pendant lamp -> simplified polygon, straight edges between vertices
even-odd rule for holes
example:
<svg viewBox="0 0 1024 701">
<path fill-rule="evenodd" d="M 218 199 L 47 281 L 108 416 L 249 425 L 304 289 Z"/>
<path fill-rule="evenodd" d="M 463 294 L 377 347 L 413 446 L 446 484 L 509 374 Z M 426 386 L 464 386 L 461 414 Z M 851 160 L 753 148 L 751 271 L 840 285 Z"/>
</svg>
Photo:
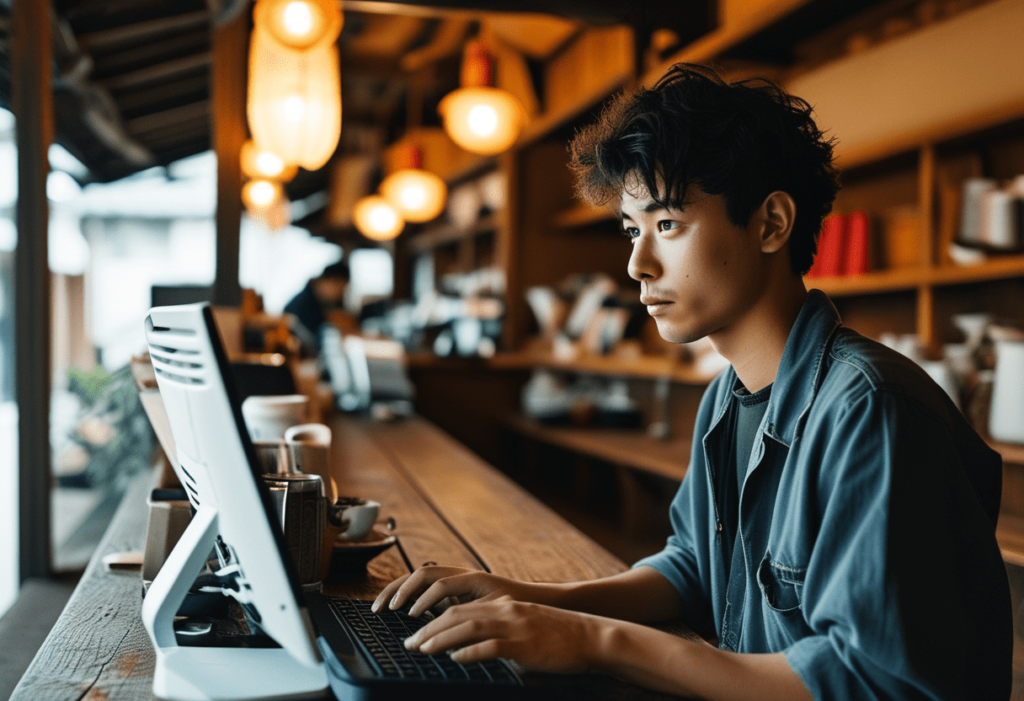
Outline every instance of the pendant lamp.
<svg viewBox="0 0 1024 701">
<path fill-rule="evenodd" d="M 273 39 L 289 49 L 303 51 L 323 43 L 333 43 L 337 38 L 343 25 L 343 16 L 340 5 L 340 0 L 258 0 L 254 12 L 254 24 L 267 31 Z"/>
<path fill-rule="evenodd" d="M 286 163 L 299 165 L 309 170 L 317 170 L 327 162 L 336 149 L 341 129 L 341 95 L 339 57 L 336 45 L 332 42 L 321 43 L 303 51 L 290 49 L 271 38 L 270 33 L 257 25 L 252 34 L 247 112 L 250 129 L 254 140 L 259 146 L 280 156 Z"/>
<path fill-rule="evenodd" d="M 417 223 L 427 222 L 437 217 L 445 208 L 447 197 L 447 186 L 439 176 L 422 168 L 422 149 L 413 143 L 403 147 L 399 169 L 385 178 L 380 186 L 380 193 L 399 213 L 407 221 Z"/>
<path fill-rule="evenodd" d="M 442 117 L 445 130 L 453 141 L 466 150 L 485 155 L 495 155 L 508 149 L 514 144 L 524 126 L 525 118 L 523 107 L 512 94 L 492 86 L 493 60 L 482 41 L 475 40 L 466 45 L 461 74 L 461 87 L 445 96 L 439 104 L 438 110 Z"/>
<path fill-rule="evenodd" d="M 353 211 L 353 220 L 356 227 L 364 237 L 377 241 L 387 241 L 396 238 L 401 232 L 405 223 L 398 211 L 383 197 L 378 195 L 369 195 L 356 202 Z"/>
</svg>

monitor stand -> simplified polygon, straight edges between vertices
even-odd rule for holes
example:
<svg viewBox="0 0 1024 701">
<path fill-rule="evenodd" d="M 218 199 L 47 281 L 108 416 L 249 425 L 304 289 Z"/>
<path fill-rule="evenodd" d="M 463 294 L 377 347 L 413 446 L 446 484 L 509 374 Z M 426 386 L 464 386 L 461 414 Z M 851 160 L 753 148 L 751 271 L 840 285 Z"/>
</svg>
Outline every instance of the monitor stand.
<svg viewBox="0 0 1024 701">
<path fill-rule="evenodd" d="M 153 691 L 157 698 L 175 701 L 239 701 L 253 699 L 270 701 L 324 698 L 328 693 L 328 683 L 323 663 L 313 666 L 300 663 L 285 648 L 195 647 L 179 646 L 173 626 L 176 614 L 214 546 L 218 533 L 218 520 L 216 507 L 201 506 L 153 581 L 143 602 L 142 613 L 143 622 L 156 651 Z"/>
</svg>

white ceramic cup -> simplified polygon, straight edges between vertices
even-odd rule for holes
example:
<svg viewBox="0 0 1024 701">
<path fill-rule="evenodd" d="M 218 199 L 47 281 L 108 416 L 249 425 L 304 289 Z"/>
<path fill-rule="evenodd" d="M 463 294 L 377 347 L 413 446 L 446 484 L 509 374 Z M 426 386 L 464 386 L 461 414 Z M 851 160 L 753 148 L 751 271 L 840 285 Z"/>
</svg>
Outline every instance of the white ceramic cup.
<svg viewBox="0 0 1024 701">
<path fill-rule="evenodd" d="M 284 437 L 293 467 L 301 472 L 320 476 L 324 483 L 325 493 L 329 504 L 334 504 L 339 496 L 338 485 L 331 472 L 330 452 L 331 438 L 331 428 L 322 424 L 298 424 L 285 430 Z"/>
<path fill-rule="evenodd" d="M 339 539 L 350 541 L 359 540 L 366 537 L 372 530 L 379 512 L 380 504 L 376 501 L 342 497 L 334 507 L 332 521 L 342 524 L 343 529 L 338 536 Z"/>
<path fill-rule="evenodd" d="M 272 441 L 284 441 L 284 433 L 291 426 L 303 423 L 306 419 L 309 401 L 306 396 L 298 394 L 291 395 L 262 395 L 250 396 L 243 401 L 241 409 L 250 436 L 253 440 Z"/>
<path fill-rule="evenodd" d="M 286 474 L 293 471 L 291 455 L 283 441 L 273 440 L 254 440 L 253 443 L 260 468 L 261 474 L 267 475 L 272 474 Z"/>
</svg>

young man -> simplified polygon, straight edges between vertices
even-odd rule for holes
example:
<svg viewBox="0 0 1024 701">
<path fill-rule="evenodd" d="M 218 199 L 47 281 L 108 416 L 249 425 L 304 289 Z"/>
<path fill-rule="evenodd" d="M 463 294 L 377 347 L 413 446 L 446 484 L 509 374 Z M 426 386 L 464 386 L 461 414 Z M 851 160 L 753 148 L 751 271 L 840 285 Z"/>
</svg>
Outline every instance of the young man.
<svg viewBox="0 0 1024 701">
<path fill-rule="evenodd" d="M 571 144 L 579 194 L 593 202 L 619 199 L 623 226 L 633 245 L 628 269 L 663 338 L 680 343 L 707 337 L 732 364 L 711 383 L 698 410 L 688 472 L 670 508 L 673 532 L 664 550 L 617 576 L 589 582 L 561 584 L 522 583 L 479 572 L 440 567 L 424 568 L 387 586 L 375 607 L 411 605 L 413 616 L 440 602 L 457 602 L 406 643 L 427 654 L 449 650 L 458 662 L 505 656 L 533 669 L 559 672 L 600 671 L 653 689 L 706 699 L 1008 699 L 1010 689 L 1012 634 L 1008 584 L 994 533 L 1001 493 L 1001 460 L 975 433 L 947 397 L 913 362 L 845 328 L 825 294 L 805 289 L 802 277 L 813 261 L 818 231 L 838 189 L 830 142 L 814 124 L 808 104 L 761 80 L 727 84 L 709 69 L 677 65 L 651 89 L 620 98 Z M 639 624 L 679 616 L 718 646 L 695 644 Z"/>
</svg>

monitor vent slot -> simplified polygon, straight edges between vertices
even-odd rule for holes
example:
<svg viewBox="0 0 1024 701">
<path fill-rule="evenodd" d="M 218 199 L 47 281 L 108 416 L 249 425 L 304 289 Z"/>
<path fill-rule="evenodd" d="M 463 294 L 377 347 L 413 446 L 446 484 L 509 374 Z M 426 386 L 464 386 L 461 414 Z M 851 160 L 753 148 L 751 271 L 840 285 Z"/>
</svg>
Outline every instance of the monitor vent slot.
<svg viewBox="0 0 1024 701">
<path fill-rule="evenodd" d="M 149 343 L 151 350 L 157 350 L 163 353 L 170 354 L 191 355 L 195 356 L 200 354 L 199 350 L 160 345 L 153 343 Z"/>
<path fill-rule="evenodd" d="M 189 499 L 193 506 L 198 507 L 200 503 L 198 492 L 195 482 L 195 480 L 189 472 L 185 469 L 184 465 L 179 464 L 180 470 L 186 479 L 183 481 L 183 485 L 188 493 Z"/>
<path fill-rule="evenodd" d="M 191 377 L 184 375 L 167 371 L 159 367 L 154 367 L 155 372 L 162 377 L 174 382 L 191 386 L 201 386 L 206 384 L 202 378 L 196 377 Z"/>
<path fill-rule="evenodd" d="M 196 336 L 196 330 L 186 328 L 164 327 L 153 325 L 150 330 L 155 333 L 166 333 L 189 336 Z"/>
<path fill-rule="evenodd" d="M 199 370 L 204 367 L 202 363 L 192 362 L 183 359 L 179 359 L 170 357 L 166 357 L 154 352 L 151 348 L 151 358 L 155 361 L 167 366 L 188 369 L 195 369 Z M 166 350 L 161 348 L 161 351 Z M 150 347 L 154 349 L 157 347 Z"/>
</svg>

